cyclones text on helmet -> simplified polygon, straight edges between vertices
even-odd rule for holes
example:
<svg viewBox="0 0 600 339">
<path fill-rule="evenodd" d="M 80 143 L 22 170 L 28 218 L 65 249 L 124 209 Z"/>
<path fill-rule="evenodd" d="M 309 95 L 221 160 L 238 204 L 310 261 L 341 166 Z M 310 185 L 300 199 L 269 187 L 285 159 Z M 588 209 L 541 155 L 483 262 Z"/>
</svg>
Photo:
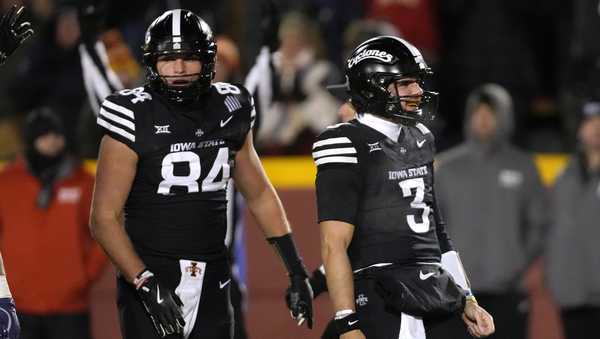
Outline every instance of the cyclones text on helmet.
<svg viewBox="0 0 600 339">
<path fill-rule="evenodd" d="M 428 121 L 433 120 L 437 108 L 438 94 L 434 92 L 424 91 L 420 98 L 413 96 L 400 96 L 394 95 L 388 91 L 389 85 L 403 79 L 414 79 L 424 88 L 423 81 L 433 73 L 427 65 L 418 49 L 403 39 L 391 36 L 380 36 L 368 40 L 356 47 L 348 59 L 346 64 L 345 71 L 347 82 L 346 86 L 350 94 L 351 101 L 359 113 L 367 112 L 385 117 L 399 119 L 402 124 L 414 124 L 421 121 Z M 418 103 L 415 110 L 404 110 L 402 102 Z"/>
<path fill-rule="evenodd" d="M 211 29 L 205 21 L 191 11 L 183 9 L 168 10 L 157 18 L 147 29 L 143 48 L 143 62 L 146 69 L 146 78 L 152 88 L 158 92 L 165 95 L 169 100 L 179 103 L 189 103 L 197 100 L 200 96 L 208 91 L 215 74 L 215 61 L 217 47 Z M 192 81 L 189 86 L 171 86 L 157 73 L 156 64 L 160 56 L 180 57 L 186 59 L 197 59 L 202 62 L 202 67 L 197 79 Z"/>
</svg>

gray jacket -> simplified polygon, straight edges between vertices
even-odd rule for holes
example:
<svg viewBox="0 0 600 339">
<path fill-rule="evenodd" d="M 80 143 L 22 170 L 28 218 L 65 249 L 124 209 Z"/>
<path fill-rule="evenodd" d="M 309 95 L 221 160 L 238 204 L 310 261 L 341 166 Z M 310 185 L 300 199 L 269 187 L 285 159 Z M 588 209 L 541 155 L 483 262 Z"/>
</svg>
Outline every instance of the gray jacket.
<svg viewBox="0 0 600 339">
<path fill-rule="evenodd" d="M 600 253 L 598 247 L 600 239 L 600 173 L 586 176 L 577 158 L 573 158 L 559 177 L 556 182 L 551 195 L 553 218 L 549 234 L 545 258 L 546 282 L 558 304 L 562 307 L 574 307 L 586 305 L 600 306 Z"/>
<path fill-rule="evenodd" d="M 472 94 L 467 101 L 466 124 L 468 124 L 473 110 L 479 101 L 478 95 L 483 92 L 493 99 L 492 104 L 498 119 L 498 132 L 492 143 L 480 144 L 465 129 L 467 137 L 464 143 L 440 155 L 437 160 L 436 181 L 436 192 L 441 211 L 445 217 L 449 234 L 460 255 L 475 292 L 502 293 L 518 289 L 523 272 L 539 252 L 542 243 L 541 235 L 546 223 L 546 195 L 532 157 L 509 144 L 508 139 L 512 130 L 512 107 L 509 94 L 498 85 L 484 85 L 479 93 Z"/>
</svg>

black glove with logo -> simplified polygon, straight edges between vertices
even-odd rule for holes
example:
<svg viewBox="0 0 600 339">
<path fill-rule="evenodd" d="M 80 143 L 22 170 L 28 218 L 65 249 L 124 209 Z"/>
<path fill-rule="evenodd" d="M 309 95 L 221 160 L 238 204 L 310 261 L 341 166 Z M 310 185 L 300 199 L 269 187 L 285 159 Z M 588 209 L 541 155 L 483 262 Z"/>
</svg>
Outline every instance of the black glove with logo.
<svg viewBox="0 0 600 339">
<path fill-rule="evenodd" d="M 287 307 L 289 308 L 292 318 L 297 321 L 300 326 L 305 320 L 309 329 L 312 329 L 313 321 L 312 303 L 313 293 L 309 281 L 307 272 L 297 250 L 291 235 L 289 233 L 283 236 L 267 238 L 268 242 L 272 244 L 282 259 L 287 270 L 290 280 L 290 285 L 286 292 L 285 296 Z"/>
<path fill-rule="evenodd" d="M 306 276 L 298 275 L 292 275 L 290 278 L 290 286 L 286 292 L 286 301 L 287 305 L 290 310 L 291 315 L 294 320 L 298 321 L 298 325 L 301 325 L 306 319 L 308 328 L 312 330 L 313 322 L 313 316 L 312 305 L 313 293 L 308 279 Z"/>
<path fill-rule="evenodd" d="M 7 58 L 26 40 L 34 33 L 30 23 L 26 21 L 22 22 L 21 17 L 23 14 L 25 8 L 22 6 L 13 5 L 9 12 L 2 16 L 0 20 L 0 65 L 4 63 Z"/>
<path fill-rule="evenodd" d="M 183 304 L 178 296 L 170 289 L 159 283 L 157 278 L 150 270 L 145 269 L 134 279 L 134 284 L 143 304 L 153 323 L 160 337 L 164 337 L 174 333 L 183 333 L 183 329 L 185 324 L 180 308 Z"/>
</svg>

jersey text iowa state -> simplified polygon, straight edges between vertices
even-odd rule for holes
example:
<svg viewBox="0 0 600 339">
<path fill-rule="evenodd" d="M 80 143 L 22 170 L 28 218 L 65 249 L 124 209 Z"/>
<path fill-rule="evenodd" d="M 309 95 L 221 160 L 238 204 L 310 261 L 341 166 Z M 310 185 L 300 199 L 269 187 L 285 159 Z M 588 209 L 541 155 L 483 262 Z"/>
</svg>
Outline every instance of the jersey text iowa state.
<svg viewBox="0 0 600 339">
<path fill-rule="evenodd" d="M 199 142 L 184 142 L 172 144 L 170 146 L 170 152 L 179 152 L 186 151 L 203 148 L 220 146 L 225 144 L 225 141 L 221 139 L 216 140 L 211 140 Z"/>
</svg>

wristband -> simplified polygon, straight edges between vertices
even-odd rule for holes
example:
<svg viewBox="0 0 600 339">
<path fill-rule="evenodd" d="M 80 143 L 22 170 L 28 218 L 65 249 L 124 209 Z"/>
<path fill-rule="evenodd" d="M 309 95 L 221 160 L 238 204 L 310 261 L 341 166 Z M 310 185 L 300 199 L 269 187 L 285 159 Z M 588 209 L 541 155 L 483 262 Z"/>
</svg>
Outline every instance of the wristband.
<svg viewBox="0 0 600 339">
<path fill-rule="evenodd" d="M 355 313 L 356 312 L 351 309 L 345 309 L 338 311 L 335 313 L 335 317 L 334 317 L 336 320 L 341 319 L 353 313 Z"/>
<path fill-rule="evenodd" d="M 334 324 L 337 334 L 341 336 L 343 334 L 351 331 L 360 329 L 359 325 L 359 321 L 357 313 L 353 312 L 339 319 L 334 319 Z M 342 310 L 345 311 L 347 310 Z"/>
<path fill-rule="evenodd" d="M 145 269 L 134 278 L 133 283 L 135 286 L 136 290 L 137 290 L 150 278 L 154 276 L 154 274 L 150 271 L 147 269 Z"/>
</svg>

